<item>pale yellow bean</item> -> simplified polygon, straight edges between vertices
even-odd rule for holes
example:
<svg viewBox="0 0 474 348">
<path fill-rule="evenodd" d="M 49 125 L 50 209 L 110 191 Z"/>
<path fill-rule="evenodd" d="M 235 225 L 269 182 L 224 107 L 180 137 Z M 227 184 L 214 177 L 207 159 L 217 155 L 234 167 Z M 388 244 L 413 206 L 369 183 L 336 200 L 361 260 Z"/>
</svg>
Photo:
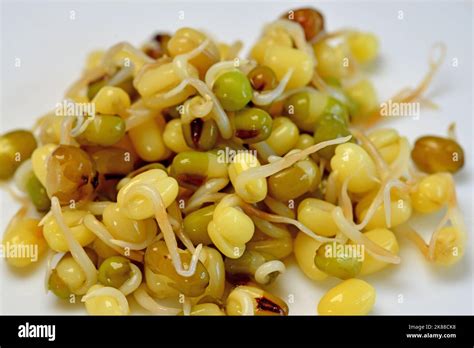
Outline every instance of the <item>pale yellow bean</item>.
<svg viewBox="0 0 474 348">
<path fill-rule="evenodd" d="M 178 153 L 188 151 L 193 151 L 187 144 L 184 137 L 182 127 L 182 123 L 180 119 L 173 119 L 166 124 L 163 135 L 163 139 L 166 146 L 174 152 Z"/>
<path fill-rule="evenodd" d="M 327 278 L 327 274 L 324 273 L 317 268 L 314 262 L 314 257 L 318 248 L 320 247 L 321 243 L 320 243 L 308 236 L 302 232 L 299 232 L 295 240 L 294 245 L 294 251 L 297 262 L 300 268 L 308 278 L 317 281 L 323 280 Z"/>
<path fill-rule="evenodd" d="M 72 209 L 63 210 L 63 217 L 66 224 L 70 229 L 75 239 L 81 246 L 85 246 L 93 242 L 96 238 L 95 234 L 86 227 L 83 223 L 83 219 L 88 213 L 88 211 Z M 57 223 L 53 215 L 51 215 L 45 220 L 43 228 L 44 230 L 44 236 L 50 248 L 58 252 L 64 252 L 69 251 L 68 243 L 67 243 L 63 232 Z"/>
<path fill-rule="evenodd" d="M 393 232 L 387 229 L 383 228 L 378 228 L 365 232 L 364 235 L 371 240 L 382 247 L 387 250 L 392 254 L 397 255 L 399 251 L 399 246 L 396 238 Z M 364 251 L 364 258 L 361 270 L 359 275 L 368 275 L 379 271 L 383 269 L 389 265 L 388 263 L 378 260 L 373 257 L 368 253 Z"/>
<path fill-rule="evenodd" d="M 32 155 L 32 164 L 33 170 L 36 176 L 45 188 L 46 187 L 47 165 L 47 161 L 50 155 L 53 153 L 57 146 L 56 144 L 47 144 L 35 149 Z"/>
<path fill-rule="evenodd" d="M 321 315 L 366 315 L 371 311 L 375 303 L 376 296 L 375 289 L 369 284 L 361 280 L 353 278 L 353 279 L 346 280 L 328 291 L 321 299 L 318 305 L 318 313 Z"/>
<path fill-rule="evenodd" d="M 165 125 L 165 122 L 162 116 L 157 116 L 156 119 L 151 119 L 133 128 L 128 132 L 130 139 L 133 144 L 135 149 L 140 157 L 144 160 L 150 162 L 160 161 L 165 159 L 170 156 L 171 152 L 166 146 L 163 139 L 163 133 Z"/>
<path fill-rule="evenodd" d="M 322 236 L 331 237 L 335 235 L 339 230 L 332 216 L 332 211 L 336 206 L 328 202 L 314 198 L 309 198 L 302 200 L 298 207 L 298 220 L 313 231 L 315 233 Z"/>
<path fill-rule="evenodd" d="M 2 245 L 5 251 L 7 263 L 12 266 L 22 268 L 30 265 L 38 261 L 40 257 L 44 254 L 47 248 L 46 242 L 43 236 L 42 228 L 38 226 L 39 220 L 31 218 L 21 219 L 15 219 L 15 220 L 10 224 L 3 237 Z"/>
<path fill-rule="evenodd" d="M 295 148 L 299 138 L 299 132 L 298 128 L 289 118 L 285 117 L 277 117 L 273 119 L 272 131 L 270 135 L 266 140 L 266 142 L 273 150 L 278 156 L 283 156 L 291 150 Z"/>
<path fill-rule="evenodd" d="M 279 81 L 281 81 L 287 72 L 291 69 L 293 69 L 293 73 L 286 87 L 286 90 L 303 87 L 307 85 L 311 80 L 315 67 L 312 59 L 308 53 L 298 49 L 277 45 L 279 46 L 269 46 L 265 51 L 263 62 L 263 64 L 271 68 L 275 73 Z"/>
</svg>

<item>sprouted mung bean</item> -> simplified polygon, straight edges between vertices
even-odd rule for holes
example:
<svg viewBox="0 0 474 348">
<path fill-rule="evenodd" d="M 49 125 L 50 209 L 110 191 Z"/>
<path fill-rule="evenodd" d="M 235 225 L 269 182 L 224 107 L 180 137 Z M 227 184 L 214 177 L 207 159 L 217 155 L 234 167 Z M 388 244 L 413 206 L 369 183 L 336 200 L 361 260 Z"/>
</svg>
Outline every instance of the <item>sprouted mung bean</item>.
<svg viewBox="0 0 474 348">
<path fill-rule="evenodd" d="M 361 68 L 375 61 L 379 53 L 379 39 L 373 34 L 352 30 L 326 31 L 324 15 L 313 8 L 294 9 L 266 26 L 247 59 L 237 56 L 242 43 L 224 44 L 193 28 L 181 28 L 175 34 L 159 33 L 140 48 L 122 42 L 105 51 L 92 52 L 82 76 L 65 94 L 70 102 L 91 103 L 97 115 L 56 118 L 52 112 L 41 118 L 33 131 L 15 130 L 0 136 L 0 178 L 5 181 L 13 176 L 24 197 L 15 196 L 23 206 L 7 227 L 1 248 L 34 246 L 38 257 L 50 252 L 45 286 L 62 301 L 78 294 L 90 315 L 129 315 L 128 294 L 149 313 L 165 315 L 288 315 L 287 303 L 267 291 L 266 285 L 280 281 L 287 257 L 293 254 L 302 273 L 316 283 L 332 277 L 344 280 L 320 299 L 316 312 L 323 315 L 368 314 L 376 302 L 375 287 L 358 278 L 400 263 L 398 238 L 409 238 L 431 264 L 446 266 L 460 261 L 465 249 L 466 231 L 456 198 L 453 174 L 462 168 L 466 157 L 451 128 L 449 137 L 429 135 L 417 139 L 411 152 L 408 140 L 392 128 L 364 131 L 382 118 L 375 88 Z M 446 208 L 446 212 L 428 243 L 409 225 L 413 212 L 428 214 Z M 390 102 L 419 101 L 445 55 L 441 44 L 440 60 L 431 60 L 428 74 L 417 88 L 398 93 Z M 27 267 L 34 261 L 25 257 L 6 257 L 12 267 Z M 35 207 L 42 221 L 28 216 L 28 207 Z M 175 299 L 176 306 L 165 305 L 159 301 Z"/>
</svg>

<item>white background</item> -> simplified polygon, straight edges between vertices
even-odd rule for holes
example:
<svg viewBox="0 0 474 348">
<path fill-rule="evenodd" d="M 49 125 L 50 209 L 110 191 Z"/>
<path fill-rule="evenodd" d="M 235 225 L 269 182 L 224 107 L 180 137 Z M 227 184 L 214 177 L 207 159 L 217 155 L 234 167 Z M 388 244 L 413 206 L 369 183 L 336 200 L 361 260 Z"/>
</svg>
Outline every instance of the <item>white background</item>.
<svg viewBox="0 0 474 348">
<path fill-rule="evenodd" d="M 322 11 L 329 31 L 346 26 L 375 32 L 381 40 L 381 58 L 372 70 L 372 78 L 378 91 L 380 101 L 385 100 L 404 86 L 414 86 L 426 72 L 428 52 L 433 43 L 441 40 L 449 46 L 447 58 L 429 90 L 428 97 L 439 105 L 439 110 L 423 109 L 419 120 L 399 119 L 386 122 L 413 140 L 422 134 L 444 134 L 450 121 L 458 124 L 458 135 L 466 154 L 466 167 L 456 176 L 459 198 L 469 234 L 466 256 L 461 263 L 450 269 L 440 269 L 426 263 L 413 246 L 401 241 L 401 265 L 365 278 L 377 289 L 377 300 L 373 314 L 473 314 L 472 191 L 473 69 L 472 64 L 473 2 L 368 2 L 310 2 Z M 271 21 L 290 8 L 296 7 L 296 3 L 251 1 L 245 2 L 143 2 L 135 1 L 115 2 L 19 2 L 1 1 L 1 102 L 0 133 L 19 127 L 31 127 L 36 118 L 53 108 L 56 102 L 60 101 L 65 90 L 80 74 L 87 52 L 99 48 L 106 48 L 119 41 L 128 41 L 138 46 L 157 31 L 173 31 L 182 26 L 190 26 L 203 29 L 221 41 L 232 42 L 240 38 L 249 47 L 257 38 L 264 23 Z M 51 294 L 46 295 L 43 288 L 44 262 L 26 271 L 18 272 L 9 268 L 4 261 L 0 259 L 0 314 L 50 314 L 86 313 L 82 307 L 63 304 Z M 315 314 L 317 303 L 322 295 L 339 281 L 334 279 L 318 283 L 306 279 L 290 259 L 287 272 L 271 289 L 287 300 L 292 294 L 295 302 L 289 306 L 291 314 Z M 0 231 L 4 229 L 17 207 L 3 190 L 0 197 Z M 440 216 L 436 216 L 419 224 L 428 235 Z M 21 67 L 15 67 L 15 58 L 21 59 Z M 184 20 L 179 19 L 180 11 L 184 11 Z M 399 11 L 403 11 L 403 20 L 398 19 Z M 459 62 L 456 68 L 452 63 L 455 58 Z M 72 10 L 76 18 L 71 21 Z M 403 303 L 398 302 L 402 295 Z"/>
</svg>

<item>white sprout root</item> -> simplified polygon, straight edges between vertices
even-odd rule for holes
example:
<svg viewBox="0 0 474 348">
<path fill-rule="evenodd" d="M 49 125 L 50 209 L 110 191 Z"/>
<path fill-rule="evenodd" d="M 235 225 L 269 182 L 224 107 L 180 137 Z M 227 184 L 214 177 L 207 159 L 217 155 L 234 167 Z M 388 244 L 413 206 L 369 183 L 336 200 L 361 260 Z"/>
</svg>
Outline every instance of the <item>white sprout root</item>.
<svg viewBox="0 0 474 348">
<path fill-rule="evenodd" d="M 45 292 L 48 293 L 49 291 L 49 280 L 52 273 L 61 259 L 63 258 L 66 253 L 64 252 L 59 253 L 55 253 L 51 250 L 49 255 L 47 259 L 47 268 L 45 273 L 44 284 Z"/>
<path fill-rule="evenodd" d="M 383 203 L 386 223 L 389 228 L 391 227 L 391 188 L 396 187 L 402 192 L 408 192 L 408 185 L 399 179 L 407 170 L 409 161 L 409 146 L 406 138 L 401 137 L 399 143 L 399 153 L 397 157 L 390 166 L 385 161 L 376 147 L 365 134 L 358 130 L 352 128 L 351 133 L 360 141 L 362 146 L 373 160 L 376 166 L 378 173 L 378 177 L 382 179 L 379 189 L 366 214 L 362 222 L 354 226 L 361 231 L 368 223 L 378 208 Z"/>
<path fill-rule="evenodd" d="M 204 82 L 196 78 L 185 78 L 175 87 L 169 91 L 152 97 L 145 101 L 145 104 L 151 107 L 156 104 L 159 104 L 168 99 L 169 99 L 183 91 L 188 86 L 193 86 L 196 90 L 203 98 L 212 100 L 214 106 L 211 113 L 219 129 L 221 136 L 225 139 L 230 139 L 233 135 L 230 121 L 220 102 L 214 94 Z"/>
<path fill-rule="evenodd" d="M 140 270 L 135 264 L 131 263 L 130 262 L 130 266 L 132 271 L 132 276 L 128 279 L 120 286 L 119 290 L 126 296 L 132 293 L 139 287 L 142 282 L 142 274 Z"/>
<path fill-rule="evenodd" d="M 251 61 L 244 59 L 239 59 L 237 62 L 233 60 L 231 61 L 223 61 L 215 64 L 210 67 L 206 73 L 204 80 L 209 89 L 212 89 L 216 80 L 217 80 L 219 76 L 225 73 L 230 71 L 234 71 L 247 65 L 254 65 Z"/>
<path fill-rule="evenodd" d="M 181 211 L 176 201 L 172 201 L 174 202 L 167 208 L 169 212 L 168 217 L 171 225 L 175 233 L 183 244 L 191 253 L 195 253 L 195 248 L 191 240 L 188 235 L 184 231 L 183 224 L 183 220 L 181 215 Z M 159 234 L 162 236 L 162 233 Z"/>
<path fill-rule="evenodd" d="M 138 304 L 153 314 L 160 315 L 176 315 L 180 313 L 182 309 L 167 307 L 162 305 L 157 302 L 148 294 L 146 284 L 142 283 L 139 287 L 133 294 L 134 297 Z"/>
<path fill-rule="evenodd" d="M 90 287 L 97 283 L 97 270 L 92 262 L 83 248 L 75 238 L 70 229 L 65 222 L 62 213 L 61 207 L 57 197 L 53 196 L 51 199 L 51 210 L 54 217 L 64 236 L 70 252 L 72 256 L 84 272 L 86 279 L 84 283 L 75 293 L 81 294 L 86 293 Z"/>
<path fill-rule="evenodd" d="M 449 221 L 454 228 L 456 228 L 457 233 L 456 240 L 457 244 L 464 246 L 466 239 L 466 229 L 463 217 L 460 211 L 458 206 L 456 193 L 455 191 L 454 180 L 451 174 L 446 173 L 442 174 L 447 178 L 450 185 L 451 191 L 447 203 L 447 210 L 445 215 L 439 223 L 431 237 L 429 245 L 429 259 L 434 261 L 435 255 L 435 248 L 438 236 L 440 231 Z"/>
<path fill-rule="evenodd" d="M 182 80 L 191 77 L 188 70 L 188 61 L 196 57 L 204 51 L 205 51 L 207 46 L 211 43 L 210 39 L 205 39 L 202 43 L 192 50 L 186 53 L 175 56 L 173 60 L 173 64 L 177 73 Z"/>
<path fill-rule="evenodd" d="M 226 178 L 214 178 L 208 180 L 200 187 L 199 187 L 189 199 L 184 210 L 185 213 L 187 214 L 194 211 L 198 209 L 205 203 L 214 203 L 222 198 L 225 194 L 218 192 L 227 186 L 230 181 Z"/>
<path fill-rule="evenodd" d="M 183 111 L 181 116 L 181 120 L 183 124 L 189 124 L 195 119 L 200 118 L 204 118 L 209 115 L 212 110 L 213 106 L 212 100 L 209 98 L 205 98 L 198 96 L 187 100 L 183 103 Z"/>
<path fill-rule="evenodd" d="M 281 96 L 285 89 L 293 73 L 293 68 L 290 68 L 281 80 L 276 88 L 272 90 L 262 92 L 254 91 L 252 101 L 256 105 L 263 106 L 271 104 L 275 100 L 280 96 Z"/>
<path fill-rule="evenodd" d="M 348 184 L 351 179 L 352 179 L 353 175 L 348 175 L 342 184 L 340 192 L 338 199 L 339 206 L 342 208 L 345 218 L 349 221 L 353 221 L 353 212 L 352 203 L 350 198 L 348 194 Z"/>
<path fill-rule="evenodd" d="M 238 175 L 235 181 L 235 188 L 236 192 L 246 192 L 246 184 L 252 180 L 268 177 L 278 172 L 291 166 L 298 161 L 303 159 L 311 154 L 316 152 L 328 146 L 341 144 L 350 140 L 352 136 L 350 134 L 349 136 L 337 138 L 319 143 L 297 152 L 290 153 L 281 159 L 262 166 L 249 168 Z"/>
<path fill-rule="evenodd" d="M 195 273 L 200 251 L 202 248 L 202 244 L 198 244 L 192 256 L 188 271 L 184 269 L 179 255 L 179 251 L 175 235 L 168 217 L 167 212 L 160 194 L 155 188 L 146 184 L 141 185 L 137 186 L 136 191 L 148 197 L 154 206 L 155 214 L 155 218 L 162 233 L 174 266 L 178 274 L 184 277 L 190 277 Z"/>
<path fill-rule="evenodd" d="M 428 89 L 434 77 L 445 59 L 447 49 L 444 43 L 439 42 L 433 45 L 429 57 L 429 70 L 417 87 L 412 89 L 408 88 L 404 88 L 391 98 L 388 99 L 394 103 L 409 103 L 417 100 L 421 100 L 424 92 Z M 367 125 L 370 126 L 381 120 L 381 107 L 371 115 L 370 115 L 366 121 Z M 436 50 L 439 50 L 439 55 L 436 57 Z M 385 104 L 384 102 L 379 105 Z"/>
<path fill-rule="evenodd" d="M 441 230 L 449 223 L 457 231 L 453 241 L 458 249 L 463 248 L 466 242 L 466 228 L 463 217 L 459 209 L 455 190 L 454 181 L 452 175 L 447 173 L 437 175 L 443 175 L 448 179 L 450 190 L 446 204 L 447 208 L 445 215 L 443 217 L 439 222 L 431 235 L 429 243 L 426 243 L 419 233 L 407 223 L 397 226 L 393 229 L 396 233 L 410 240 L 420 251 L 429 262 L 436 262 L 436 257 L 435 253 L 436 249 L 436 244 Z M 419 181 L 425 176 L 415 173 L 416 179 L 410 184 L 415 187 Z"/>
<path fill-rule="evenodd" d="M 295 212 L 285 204 L 282 202 L 275 199 L 268 195 L 267 196 L 264 200 L 265 205 L 269 208 L 270 211 L 278 215 L 283 216 L 294 219 L 295 217 Z"/>
<path fill-rule="evenodd" d="M 297 220 L 282 216 L 267 213 L 258 209 L 252 205 L 244 202 L 240 200 L 239 206 L 249 215 L 255 216 L 264 220 L 271 222 L 285 224 L 289 224 L 294 226 L 307 235 L 311 238 L 321 243 L 337 241 L 335 240 L 337 239 L 320 236 L 316 234 L 310 229 L 303 224 Z"/>
<path fill-rule="evenodd" d="M 116 58 L 119 53 L 124 53 L 130 57 L 135 57 L 141 60 L 145 64 L 154 62 L 154 60 L 148 56 L 142 51 L 136 48 L 128 42 L 120 42 L 109 49 L 104 55 L 102 59 L 102 65 L 109 74 L 113 74 L 118 66 L 127 66 L 121 62 L 117 62 Z M 129 64 L 133 67 L 135 75 L 137 72 L 138 67 L 134 65 L 130 58 Z"/>
<path fill-rule="evenodd" d="M 368 238 L 362 233 L 357 229 L 355 228 L 354 224 L 346 220 L 342 211 L 341 207 L 336 207 L 332 213 L 333 218 L 338 228 L 341 232 L 347 236 L 347 238 L 360 245 L 364 245 L 366 251 L 374 257 L 374 258 L 384 262 L 396 264 L 400 263 L 400 259 L 399 256 L 393 254 L 388 251 Z"/>
<path fill-rule="evenodd" d="M 268 284 L 271 280 L 271 275 L 275 273 L 276 272 L 279 274 L 283 274 L 286 270 L 285 264 L 282 262 L 278 260 L 273 260 L 271 261 L 265 262 L 265 263 L 258 267 L 255 273 L 255 279 L 258 283 L 263 284 Z"/>
<path fill-rule="evenodd" d="M 237 288 L 235 288 L 229 295 L 227 300 L 228 304 L 230 302 L 236 302 L 240 308 L 241 315 L 246 316 L 253 316 L 254 314 L 253 298 L 245 291 L 241 289 Z"/>
</svg>

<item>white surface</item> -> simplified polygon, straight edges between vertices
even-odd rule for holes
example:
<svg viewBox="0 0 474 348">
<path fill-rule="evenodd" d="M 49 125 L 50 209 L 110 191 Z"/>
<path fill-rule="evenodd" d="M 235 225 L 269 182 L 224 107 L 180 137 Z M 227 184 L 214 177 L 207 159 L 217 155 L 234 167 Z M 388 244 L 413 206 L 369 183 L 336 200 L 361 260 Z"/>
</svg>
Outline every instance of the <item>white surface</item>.
<svg viewBox="0 0 474 348">
<path fill-rule="evenodd" d="M 349 2 L 336 2 L 318 2 L 317 7 L 324 13 L 328 30 L 334 30 L 343 27 L 352 27 L 375 32 L 381 40 L 381 58 L 373 72 L 372 78 L 378 90 L 380 100 L 384 100 L 403 87 L 417 83 L 427 70 L 427 58 L 430 47 L 435 41 L 444 41 L 448 47 L 447 58 L 427 95 L 441 107 L 436 111 L 423 109 L 420 120 L 398 119 L 388 123 L 413 140 L 418 136 L 426 134 L 445 134 L 448 124 L 453 121 L 458 124 L 458 135 L 466 153 L 466 166 L 456 177 L 458 192 L 469 235 L 466 257 L 461 263 L 450 269 L 438 269 L 426 263 L 412 245 L 401 242 L 401 265 L 366 278 L 377 290 L 377 300 L 373 314 L 473 314 L 472 191 L 473 158 L 472 153 L 473 106 L 472 101 L 472 27 L 473 15 L 472 2 Z M 263 24 L 272 20 L 288 9 L 296 6 L 295 2 L 275 2 L 205 3 L 198 1 L 184 3 L 158 2 L 120 2 L 84 3 L 40 2 L 19 3 L 2 1 L 1 40 L 1 105 L 0 132 L 19 127 L 31 127 L 35 119 L 52 108 L 61 98 L 66 87 L 79 76 L 87 52 L 93 49 L 107 47 L 119 41 L 127 40 L 134 44 L 140 44 L 156 31 L 172 31 L 183 26 L 202 28 L 222 41 L 231 42 L 240 38 L 249 46 L 258 37 Z M 0 259 L 0 314 L 30 314 L 85 313 L 80 305 L 73 306 L 62 304 L 51 294 L 45 295 L 43 288 L 44 262 L 25 272 L 14 272 Z M 315 314 L 318 300 L 337 280 L 315 283 L 304 277 L 294 263 L 278 281 L 274 291 L 287 301 L 292 294 L 294 301 L 290 306 L 291 314 Z M 17 208 L 3 191 L 0 197 L 0 231 L 4 229 Z M 437 223 L 433 220 L 424 227 L 426 232 Z M 15 68 L 15 58 L 21 59 L 21 67 Z M 404 20 L 397 19 L 400 9 L 404 14 Z M 456 68 L 451 65 L 455 57 L 459 63 Z M 180 11 L 184 11 L 184 20 L 179 20 Z M 75 11 L 75 20 L 70 19 L 71 11 Z M 398 303 L 399 295 L 403 296 L 403 303 Z"/>
</svg>

